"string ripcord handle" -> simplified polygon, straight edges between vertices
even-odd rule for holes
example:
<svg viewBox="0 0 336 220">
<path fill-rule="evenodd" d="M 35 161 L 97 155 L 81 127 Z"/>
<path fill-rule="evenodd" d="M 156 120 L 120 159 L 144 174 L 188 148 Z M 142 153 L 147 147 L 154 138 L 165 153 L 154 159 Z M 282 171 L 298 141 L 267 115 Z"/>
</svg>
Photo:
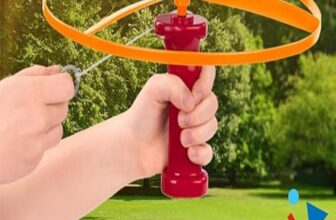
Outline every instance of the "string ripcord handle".
<svg viewBox="0 0 336 220">
<path fill-rule="evenodd" d="M 78 93 L 80 88 L 81 80 L 82 76 L 86 75 L 88 73 L 100 65 L 108 60 L 113 56 L 111 55 L 107 55 L 96 62 L 86 69 L 82 71 L 82 70 L 74 65 L 70 64 L 67 65 L 62 68 L 61 72 L 63 73 L 68 72 L 72 72 L 74 73 L 75 81 L 75 87 L 74 96 L 75 98 Z M 126 43 L 126 45 L 130 45 L 134 43 L 146 35 L 150 33 L 153 29 L 154 28 L 151 28 L 147 30 L 136 36 L 132 39 Z"/>
</svg>

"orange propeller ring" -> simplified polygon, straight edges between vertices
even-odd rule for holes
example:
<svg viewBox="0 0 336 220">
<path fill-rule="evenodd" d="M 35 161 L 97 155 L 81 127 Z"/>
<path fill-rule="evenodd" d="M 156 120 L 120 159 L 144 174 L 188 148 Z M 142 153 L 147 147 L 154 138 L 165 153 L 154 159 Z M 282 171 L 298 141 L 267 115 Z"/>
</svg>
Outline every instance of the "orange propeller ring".
<svg viewBox="0 0 336 220">
<path fill-rule="evenodd" d="M 214 53 L 202 52 L 170 51 L 128 46 L 99 38 L 94 34 L 125 17 L 148 6 L 161 2 L 162 0 L 143 0 L 128 6 L 120 10 L 105 18 L 84 32 L 82 32 L 64 23 L 53 15 L 47 4 L 47 0 L 43 0 L 43 13 L 48 23 L 57 31 L 64 36 L 78 43 L 89 47 L 99 51 L 121 57 L 137 60 L 166 64 L 185 65 L 195 65 L 199 66 L 210 65 L 228 65 L 247 64 L 267 62 L 285 58 L 299 54 L 311 48 L 318 40 L 321 30 L 321 14 L 319 9 L 314 0 L 299 0 L 309 9 L 310 13 L 294 5 L 281 0 L 202 0 L 211 3 L 232 7 L 250 12 L 275 20 L 293 27 L 300 29 L 309 33 L 307 37 L 295 42 L 280 46 L 253 51 L 239 52 L 228 52 L 230 53 L 218 52 Z M 175 0 L 175 4 L 183 3 L 187 3 L 184 8 L 180 5 L 179 10 L 182 15 L 191 1 L 185 0 Z"/>
</svg>

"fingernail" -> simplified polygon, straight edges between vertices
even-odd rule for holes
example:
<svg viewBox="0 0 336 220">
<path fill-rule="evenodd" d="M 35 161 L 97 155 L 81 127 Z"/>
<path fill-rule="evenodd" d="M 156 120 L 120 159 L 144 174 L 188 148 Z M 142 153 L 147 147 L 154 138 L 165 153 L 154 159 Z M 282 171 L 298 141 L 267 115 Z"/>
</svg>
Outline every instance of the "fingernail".
<svg viewBox="0 0 336 220">
<path fill-rule="evenodd" d="M 194 108 L 195 102 L 193 98 L 193 97 L 188 94 L 187 93 L 184 97 L 183 102 L 183 104 L 186 110 L 192 110 Z"/>
<path fill-rule="evenodd" d="M 180 127 L 187 127 L 190 123 L 190 119 L 188 115 L 188 114 L 181 112 L 180 113 L 178 118 Z"/>
<path fill-rule="evenodd" d="M 202 93 L 200 92 L 195 92 L 194 94 L 194 98 L 196 103 L 200 103 L 203 97 Z"/>
<path fill-rule="evenodd" d="M 187 131 L 187 132 L 184 133 L 182 141 L 183 146 L 186 147 L 190 146 L 192 143 L 192 137 L 191 133 Z"/>
</svg>

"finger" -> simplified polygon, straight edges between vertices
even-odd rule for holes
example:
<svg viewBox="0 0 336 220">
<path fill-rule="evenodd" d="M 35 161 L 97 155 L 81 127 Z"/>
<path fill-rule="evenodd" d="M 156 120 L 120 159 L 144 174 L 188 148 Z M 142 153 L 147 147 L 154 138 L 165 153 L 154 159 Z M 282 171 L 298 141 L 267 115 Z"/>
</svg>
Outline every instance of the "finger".
<svg viewBox="0 0 336 220">
<path fill-rule="evenodd" d="M 217 69 L 213 66 L 206 66 L 204 67 L 203 67 L 201 72 L 200 77 L 195 83 L 192 90 L 192 93 L 195 99 L 196 104 L 200 103 L 202 99 L 206 97 L 211 93 L 215 78 L 216 70 Z"/>
<path fill-rule="evenodd" d="M 189 147 L 199 145 L 205 143 L 211 139 L 215 134 L 218 128 L 218 125 L 217 120 L 214 116 L 212 119 L 205 123 L 197 127 L 190 128 L 184 129 L 181 133 L 181 142 L 184 147 Z"/>
<path fill-rule="evenodd" d="M 163 107 L 164 109 L 169 101 L 177 108 L 187 112 L 191 111 L 195 105 L 194 99 L 189 89 L 179 77 L 169 74 L 158 74 L 153 76 L 152 76 L 145 87 L 145 91 L 147 94 L 143 97 L 147 97 L 151 100 L 149 101 L 153 100 L 157 105 L 157 103 Z"/>
<path fill-rule="evenodd" d="M 46 106 L 46 113 L 50 127 L 53 127 L 60 124 L 66 119 L 68 112 L 68 103 L 59 103 L 61 104 L 47 105 Z"/>
<path fill-rule="evenodd" d="M 61 72 L 61 68 L 59 65 L 55 65 L 47 67 L 39 65 L 35 65 L 33 66 L 22 70 L 16 75 L 29 76 L 37 76 L 46 75 L 50 75 L 54 74 L 59 73 Z"/>
<path fill-rule="evenodd" d="M 211 92 L 209 96 L 204 99 L 200 104 L 196 106 L 194 110 L 188 113 L 189 112 L 184 112 L 180 111 L 178 118 L 178 122 L 180 127 L 183 128 L 192 127 L 200 125 L 208 121 L 213 117 L 214 117 L 218 109 L 218 103 L 217 98 L 213 92 Z"/>
<path fill-rule="evenodd" d="M 61 73 L 61 74 L 52 75 L 48 76 L 42 76 L 37 79 L 37 82 L 40 86 L 40 92 L 42 97 L 42 101 L 46 104 L 52 104 L 63 103 L 68 101 L 72 99 L 74 95 L 74 86 L 73 81 L 70 75 L 65 73 Z"/>
<path fill-rule="evenodd" d="M 54 147 L 58 145 L 62 138 L 63 134 L 63 129 L 62 125 L 57 125 L 52 128 L 46 133 L 44 147 L 45 145 L 45 150 L 47 150 Z"/>
<path fill-rule="evenodd" d="M 212 159 L 213 155 L 213 151 L 210 145 L 206 144 L 202 144 L 200 145 L 188 148 L 188 156 L 191 161 L 196 164 L 203 166 L 208 165 Z"/>
</svg>

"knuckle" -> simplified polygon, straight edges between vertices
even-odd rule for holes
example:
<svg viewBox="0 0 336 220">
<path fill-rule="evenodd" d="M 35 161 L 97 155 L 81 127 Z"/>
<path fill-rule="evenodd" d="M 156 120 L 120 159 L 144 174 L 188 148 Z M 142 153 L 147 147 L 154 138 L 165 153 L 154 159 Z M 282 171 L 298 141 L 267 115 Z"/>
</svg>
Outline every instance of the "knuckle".
<svg viewBox="0 0 336 220">
<path fill-rule="evenodd" d="M 181 83 L 182 81 L 178 76 L 171 74 L 166 74 L 166 75 L 168 79 L 169 80 L 173 83 Z"/>
<path fill-rule="evenodd" d="M 170 89 L 175 88 L 175 90 L 181 90 L 181 91 L 183 90 L 179 88 L 183 88 L 185 91 L 182 92 L 184 96 L 184 94 L 189 92 L 184 85 L 183 81 L 177 76 L 170 74 L 156 74 L 152 76 L 151 76 L 147 83 L 147 90 L 150 92 L 157 92 L 159 89 L 166 88 Z"/>
<path fill-rule="evenodd" d="M 213 158 L 213 150 L 211 146 L 207 144 L 207 156 L 208 156 L 207 160 L 206 160 L 204 165 L 206 165 L 210 163 Z"/>
<path fill-rule="evenodd" d="M 208 119 L 206 119 L 204 118 L 204 114 L 200 111 L 194 111 L 188 114 L 188 127 L 192 127 L 202 125 L 200 124 L 206 123 Z"/>
<path fill-rule="evenodd" d="M 181 105 L 184 105 L 187 97 L 192 98 L 192 94 L 191 92 L 181 78 L 175 75 L 169 74 L 167 74 L 167 79 L 164 83 L 167 85 L 168 83 L 168 87 L 172 89 L 172 92 L 177 99 L 181 102 Z"/>
<path fill-rule="evenodd" d="M 205 86 L 207 85 L 199 84 L 200 85 L 196 88 L 198 89 L 195 89 L 195 93 L 196 93 L 200 101 L 205 100 L 207 97 L 208 99 L 208 97 L 210 93 L 209 89 Z"/>
<path fill-rule="evenodd" d="M 151 93 L 155 92 L 162 91 L 162 89 L 170 89 L 173 87 L 179 86 L 181 84 L 180 80 L 181 81 L 178 77 L 170 74 L 156 74 L 152 76 L 151 77 L 148 82 L 146 87 L 147 87 L 148 92 L 152 92 Z"/>
<path fill-rule="evenodd" d="M 170 85 L 175 85 L 181 89 L 181 92 L 183 87 L 184 94 L 185 93 L 189 94 L 191 93 L 188 89 L 184 82 L 183 82 L 181 78 L 175 75 L 169 74 L 167 74 L 169 81 Z"/>
<path fill-rule="evenodd" d="M 151 77 L 149 81 L 149 83 L 153 84 L 154 85 L 159 84 L 157 83 L 162 83 L 162 79 L 163 75 L 161 74 L 155 74 L 152 76 Z"/>
<path fill-rule="evenodd" d="M 154 92 L 156 89 L 157 88 L 161 86 L 163 82 L 162 77 L 163 76 L 159 74 L 155 74 L 151 76 L 147 83 L 145 88 L 150 92 Z"/>
<path fill-rule="evenodd" d="M 214 131 L 216 132 L 218 129 L 218 121 L 216 117 L 213 117 L 213 118 L 212 122 L 213 120 L 212 124 L 213 122 Z"/>
<path fill-rule="evenodd" d="M 212 101 L 213 104 L 214 102 L 214 107 L 216 110 L 217 112 L 218 108 L 218 104 L 219 106 L 217 96 L 213 93 L 215 92 L 211 92 L 210 96 Z"/>
<path fill-rule="evenodd" d="M 211 157 L 212 160 L 213 150 L 213 149 L 211 145 L 207 144 L 206 145 L 206 146 Z"/>
</svg>

